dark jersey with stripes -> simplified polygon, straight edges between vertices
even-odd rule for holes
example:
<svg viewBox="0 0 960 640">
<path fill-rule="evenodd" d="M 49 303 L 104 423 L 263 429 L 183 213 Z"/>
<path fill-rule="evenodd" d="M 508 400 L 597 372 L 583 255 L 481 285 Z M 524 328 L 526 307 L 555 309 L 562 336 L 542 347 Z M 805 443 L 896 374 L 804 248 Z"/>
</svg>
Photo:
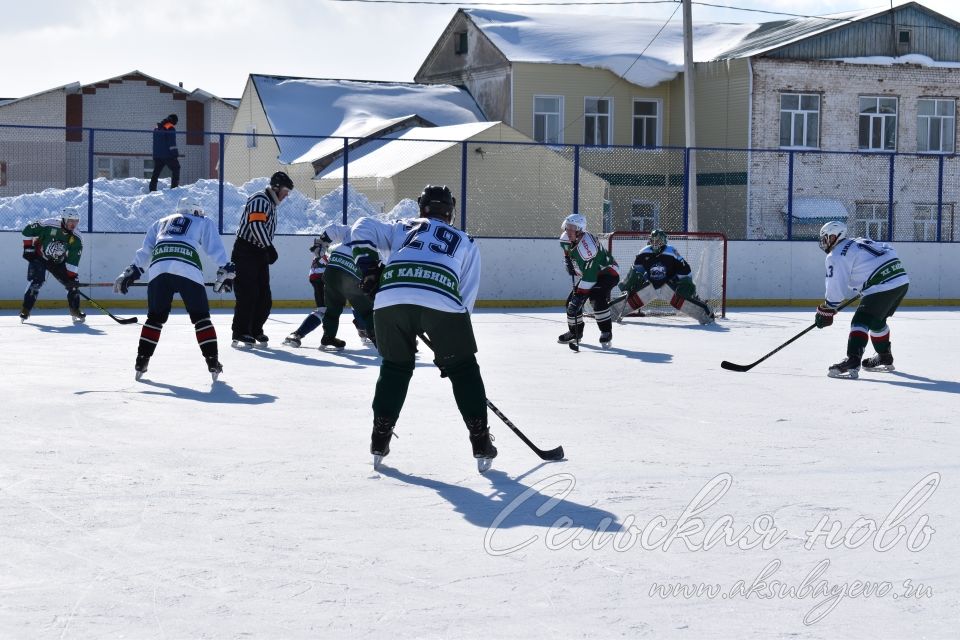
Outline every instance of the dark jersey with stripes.
<svg viewBox="0 0 960 640">
<path fill-rule="evenodd" d="M 276 216 L 277 202 L 269 189 L 253 195 L 246 202 L 236 236 L 264 249 L 272 245 L 277 223 Z"/>
</svg>

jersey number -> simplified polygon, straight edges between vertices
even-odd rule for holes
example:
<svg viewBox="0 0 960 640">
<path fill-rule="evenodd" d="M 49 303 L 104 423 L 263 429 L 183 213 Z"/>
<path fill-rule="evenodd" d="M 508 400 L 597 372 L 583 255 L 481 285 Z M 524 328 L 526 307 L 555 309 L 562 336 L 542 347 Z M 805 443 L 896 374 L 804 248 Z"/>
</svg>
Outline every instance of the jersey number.
<svg viewBox="0 0 960 640">
<path fill-rule="evenodd" d="M 164 228 L 164 232 L 174 236 L 181 236 L 186 233 L 192 221 L 182 215 L 167 222 Z"/>
<path fill-rule="evenodd" d="M 427 246 L 432 252 L 453 257 L 456 252 L 461 241 L 460 235 L 445 226 L 440 225 L 435 227 L 432 235 L 439 242 L 430 242 Z M 409 246 L 415 249 L 423 249 L 423 241 L 416 239 L 420 233 L 428 231 L 430 227 L 430 222 L 423 222 L 411 230 L 404 242 L 401 248 Z"/>
</svg>

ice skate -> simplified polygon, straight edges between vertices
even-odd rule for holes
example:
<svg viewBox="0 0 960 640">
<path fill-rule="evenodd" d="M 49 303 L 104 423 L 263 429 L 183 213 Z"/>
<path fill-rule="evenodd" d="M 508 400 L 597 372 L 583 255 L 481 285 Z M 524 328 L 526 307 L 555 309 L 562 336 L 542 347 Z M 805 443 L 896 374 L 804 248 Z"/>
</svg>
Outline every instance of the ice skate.
<svg viewBox="0 0 960 640">
<path fill-rule="evenodd" d="M 296 348 L 301 346 L 302 336 L 297 333 L 298 332 L 293 332 L 284 339 L 283 344 L 285 346 L 295 347 Z"/>
<path fill-rule="evenodd" d="M 220 374 L 223 370 L 222 364 L 218 360 L 217 356 L 210 356 L 205 358 L 208 369 L 212 377 L 212 381 L 215 382 L 217 381 Z"/>
<path fill-rule="evenodd" d="M 254 347 L 255 341 L 253 337 L 249 335 L 243 335 L 238 337 L 236 336 L 232 339 L 231 345 L 233 348 L 245 350 L 246 349 L 251 349 Z"/>
<path fill-rule="evenodd" d="M 255 337 L 256 346 L 263 347 L 267 347 L 269 343 L 269 337 L 261 332 L 259 335 Z"/>
<path fill-rule="evenodd" d="M 150 358 L 149 356 L 138 355 L 136 358 L 135 367 L 135 380 L 138 382 L 147 371 Z"/>
<path fill-rule="evenodd" d="M 70 314 L 72 319 L 75 324 L 81 324 L 85 323 L 86 314 L 78 308 L 70 308 Z"/>
<path fill-rule="evenodd" d="M 469 432 L 469 437 L 472 447 L 474 457 L 477 461 L 478 472 L 483 473 L 491 468 L 493 459 L 497 456 L 498 452 L 492 442 L 494 438 L 489 431 L 486 418 L 467 420 L 467 425 Z"/>
<path fill-rule="evenodd" d="M 881 354 L 879 353 L 872 357 L 862 360 L 862 366 L 865 370 L 873 372 L 887 372 L 896 370 L 893 364 L 893 357 L 891 352 Z"/>
<path fill-rule="evenodd" d="M 321 343 L 320 350 L 343 350 L 346 344 L 344 341 L 332 336 L 324 335 L 321 339 Z"/>
<path fill-rule="evenodd" d="M 601 332 L 599 340 L 600 344 L 603 349 L 610 349 L 612 342 L 612 332 Z"/>
<path fill-rule="evenodd" d="M 26 308 L 27 307 L 22 307 L 19 313 L 19 316 L 22 324 L 30 317 L 31 310 Z"/>
<path fill-rule="evenodd" d="M 396 420 L 392 418 L 382 417 L 375 417 L 373 431 L 372 429 L 370 451 L 373 456 L 373 465 L 375 469 L 379 468 L 382 459 L 388 455 L 390 450 L 390 441 L 395 434 L 393 432 Z"/>
<path fill-rule="evenodd" d="M 860 361 L 859 357 L 848 356 L 845 360 L 831 366 L 828 370 L 828 376 L 835 378 L 844 378 L 857 379 L 859 375 Z"/>
</svg>

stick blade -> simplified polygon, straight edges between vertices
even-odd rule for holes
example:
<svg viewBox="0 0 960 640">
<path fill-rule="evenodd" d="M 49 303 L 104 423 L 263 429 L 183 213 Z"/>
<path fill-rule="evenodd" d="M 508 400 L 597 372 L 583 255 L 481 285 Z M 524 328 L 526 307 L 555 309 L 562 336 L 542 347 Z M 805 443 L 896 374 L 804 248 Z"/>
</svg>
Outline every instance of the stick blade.
<svg viewBox="0 0 960 640">
<path fill-rule="evenodd" d="M 128 318 L 121 318 L 116 321 L 120 324 L 135 324 L 139 322 L 139 321 L 138 317 L 132 317 Z"/>
<path fill-rule="evenodd" d="M 540 451 L 538 452 L 542 460 L 557 461 L 565 459 L 563 447 L 561 446 L 554 449 L 547 451 Z"/>
<path fill-rule="evenodd" d="M 721 361 L 721 368 L 732 371 L 741 372 L 745 372 L 750 370 L 753 365 L 741 365 L 729 362 L 730 361 Z"/>
</svg>

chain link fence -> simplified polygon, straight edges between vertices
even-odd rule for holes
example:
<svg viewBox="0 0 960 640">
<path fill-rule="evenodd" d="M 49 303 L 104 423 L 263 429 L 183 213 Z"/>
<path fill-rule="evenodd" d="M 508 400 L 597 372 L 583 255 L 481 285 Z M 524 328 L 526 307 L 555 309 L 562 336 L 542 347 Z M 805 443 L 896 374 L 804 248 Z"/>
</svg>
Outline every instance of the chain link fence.
<svg viewBox="0 0 960 640">
<path fill-rule="evenodd" d="M 174 211 L 181 197 L 197 199 L 225 234 L 235 233 L 246 198 L 265 188 L 274 171 L 287 171 L 297 187 L 279 208 L 278 234 L 314 234 L 329 222 L 351 223 L 361 216 L 409 217 L 417 214 L 416 198 L 425 184 L 447 184 L 458 198 L 456 225 L 479 237 L 557 237 L 563 217 L 574 211 L 585 214 L 591 229 L 599 232 L 652 230 L 718 232 L 733 240 L 809 240 L 826 220 L 846 219 L 853 234 L 894 241 L 960 242 L 960 222 L 955 218 L 960 189 L 960 160 L 955 155 L 862 153 L 795 150 L 604 147 L 484 140 L 481 134 L 465 140 L 419 140 L 394 137 L 363 139 L 204 132 L 178 133 L 179 185 L 167 167 L 160 174 L 156 192 L 149 189 L 154 168 L 153 131 L 0 125 L 0 231 L 18 231 L 36 219 L 59 216 L 65 206 L 81 207 L 82 232 L 142 233 L 150 223 Z"/>
</svg>

